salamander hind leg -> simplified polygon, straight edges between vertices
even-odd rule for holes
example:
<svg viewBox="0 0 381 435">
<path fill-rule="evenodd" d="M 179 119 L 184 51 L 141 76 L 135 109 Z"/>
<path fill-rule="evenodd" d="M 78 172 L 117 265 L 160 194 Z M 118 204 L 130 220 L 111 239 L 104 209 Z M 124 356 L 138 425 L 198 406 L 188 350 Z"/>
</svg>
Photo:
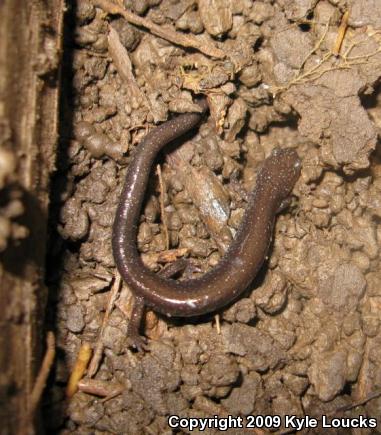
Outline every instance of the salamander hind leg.
<svg viewBox="0 0 381 435">
<path fill-rule="evenodd" d="M 139 351 L 147 350 L 147 338 L 140 334 L 140 330 L 145 311 L 145 307 L 143 298 L 135 296 L 132 310 L 128 326 L 127 334 L 128 336 L 128 346 L 133 348 Z"/>
<path fill-rule="evenodd" d="M 290 206 L 292 202 L 292 198 L 290 197 L 286 197 L 288 198 L 283 199 L 279 207 L 278 208 L 276 213 L 278 214 L 283 212 L 285 210 Z"/>
</svg>

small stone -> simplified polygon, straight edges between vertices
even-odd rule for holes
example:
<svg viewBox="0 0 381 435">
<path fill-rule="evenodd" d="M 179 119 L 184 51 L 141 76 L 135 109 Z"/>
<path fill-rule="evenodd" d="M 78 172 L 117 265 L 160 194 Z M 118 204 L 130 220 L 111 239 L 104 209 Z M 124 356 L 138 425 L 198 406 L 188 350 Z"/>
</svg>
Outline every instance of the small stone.
<svg viewBox="0 0 381 435">
<path fill-rule="evenodd" d="M 69 330 L 74 333 L 78 333 L 82 331 L 85 326 L 84 315 L 83 310 L 81 305 L 77 304 L 78 305 L 72 305 L 68 308 L 67 313 L 66 325 Z"/>
</svg>

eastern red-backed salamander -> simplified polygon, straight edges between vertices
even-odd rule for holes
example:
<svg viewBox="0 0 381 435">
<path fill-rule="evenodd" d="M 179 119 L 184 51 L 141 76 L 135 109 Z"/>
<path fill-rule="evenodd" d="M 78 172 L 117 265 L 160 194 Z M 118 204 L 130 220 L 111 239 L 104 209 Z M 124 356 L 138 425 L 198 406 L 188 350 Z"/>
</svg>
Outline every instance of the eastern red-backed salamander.
<svg viewBox="0 0 381 435">
<path fill-rule="evenodd" d="M 119 272 L 134 294 L 134 304 L 128 330 L 130 343 L 137 348 L 144 347 L 145 339 L 138 333 L 145 306 L 165 315 L 187 317 L 200 315 L 218 310 L 236 299 L 250 284 L 263 264 L 271 241 L 276 214 L 288 198 L 300 174 L 301 162 L 296 152 L 291 149 L 276 149 L 264 162 L 258 174 L 255 189 L 251 192 L 243 218 L 234 240 L 225 254 L 214 268 L 199 278 L 180 281 L 163 278 L 147 269 L 142 262 L 137 247 L 136 240 L 141 207 L 154 160 L 160 150 L 167 144 L 193 128 L 198 124 L 207 108 L 206 100 L 200 100 L 203 113 L 186 113 L 164 123 L 147 134 L 139 145 L 137 151 L 128 168 L 113 227 L 112 243 L 114 259 Z"/>
</svg>

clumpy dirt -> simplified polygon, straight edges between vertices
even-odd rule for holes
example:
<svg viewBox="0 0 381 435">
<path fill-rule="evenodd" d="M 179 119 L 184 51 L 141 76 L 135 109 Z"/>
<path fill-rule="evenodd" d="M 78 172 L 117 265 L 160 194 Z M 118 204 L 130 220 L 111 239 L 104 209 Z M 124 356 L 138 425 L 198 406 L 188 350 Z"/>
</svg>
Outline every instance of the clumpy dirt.
<svg viewBox="0 0 381 435">
<path fill-rule="evenodd" d="M 53 231 L 49 260 L 52 311 L 60 352 L 44 412 L 47 428 L 60 433 L 169 434 L 168 416 L 197 417 L 263 415 L 329 417 L 375 417 L 381 423 L 381 330 L 380 326 L 381 284 L 379 249 L 381 237 L 381 175 L 379 134 L 381 130 L 381 9 L 376 0 L 223 1 L 203 0 L 127 0 L 117 6 L 165 30 L 172 26 L 168 34 L 155 35 L 155 28 L 134 27 L 118 14 L 110 15 L 112 2 L 79 0 L 68 11 L 62 103 L 61 149 L 52 193 Z M 117 279 L 111 248 L 111 226 L 129 158 L 146 132 L 175 114 L 192 110 L 194 93 L 207 94 L 210 107 L 208 119 L 176 149 L 171 148 L 158 159 L 160 177 L 153 173 L 142 214 L 137 243 L 147 267 L 158 272 L 182 255 L 188 259 L 182 278 L 198 276 L 217 263 L 240 224 L 248 191 L 253 188 L 258 167 L 276 146 L 296 148 L 303 162 L 302 174 L 294 189 L 291 206 L 278 217 L 270 255 L 259 276 L 237 302 L 219 313 L 218 328 L 213 315 L 190 320 L 164 318 L 148 312 L 145 332 L 149 339 L 149 353 L 129 351 L 126 334 L 132 295 L 123 286 L 108 317 L 104 314 Z M 78 392 L 68 401 L 63 391 L 82 343 L 101 348 L 101 359 L 92 379 L 83 379 Z M 191 49 L 167 36 L 174 32 L 192 40 Z M 379 433 L 380 429 L 355 429 L 353 433 Z M 351 433 L 349 429 L 330 429 L 330 433 Z M 268 428 L 246 430 L 262 435 Z M 319 427 L 303 433 L 321 433 Z"/>
</svg>

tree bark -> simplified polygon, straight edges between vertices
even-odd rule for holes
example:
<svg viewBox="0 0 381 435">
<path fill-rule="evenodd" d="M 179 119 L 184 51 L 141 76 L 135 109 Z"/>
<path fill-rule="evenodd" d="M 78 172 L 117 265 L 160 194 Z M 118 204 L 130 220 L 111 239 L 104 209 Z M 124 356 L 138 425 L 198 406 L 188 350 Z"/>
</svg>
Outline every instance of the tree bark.
<svg viewBox="0 0 381 435">
<path fill-rule="evenodd" d="M 34 429 L 25 420 L 28 411 L 30 395 L 41 361 L 45 346 L 44 315 L 47 294 L 44 279 L 50 175 L 54 169 L 58 126 L 59 80 L 61 45 L 64 7 L 63 0 L 1 0 L 0 5 L 0 150 L 5 150 L 15 163 L 14 169 L 6 175 L 0 185 L 0 214 L 17 198 L 23 205 L 20 215 L 7 217 L 12 227 L 0 254 L 0 409 L 1 433 L 33 433 Z"/>
</svg>

